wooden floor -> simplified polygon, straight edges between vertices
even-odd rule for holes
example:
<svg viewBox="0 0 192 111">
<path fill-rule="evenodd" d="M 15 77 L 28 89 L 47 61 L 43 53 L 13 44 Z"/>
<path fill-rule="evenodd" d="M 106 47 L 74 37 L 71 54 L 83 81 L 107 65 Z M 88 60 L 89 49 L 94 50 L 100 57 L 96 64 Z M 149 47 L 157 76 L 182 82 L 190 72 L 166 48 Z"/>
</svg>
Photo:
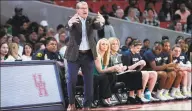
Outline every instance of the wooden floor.
<svg viewBox="0 0 192 111">
<path fill-rule="evenodd" d="M 192 100 L 182 100 L 178 101 L 165 102 L 151 103 L 146 104 L 134 105 L 123 105 L 111 107 L 101 108 L 90 109 L 93 110 L 99 111 L 103 110 L 108 111 L 114 110 L 112 111 L 121 111 L 136 110 L 181 110 L 179 111 L 184 110 L 189 110 L 187 111 L 191 110 Z"/>
</svg>

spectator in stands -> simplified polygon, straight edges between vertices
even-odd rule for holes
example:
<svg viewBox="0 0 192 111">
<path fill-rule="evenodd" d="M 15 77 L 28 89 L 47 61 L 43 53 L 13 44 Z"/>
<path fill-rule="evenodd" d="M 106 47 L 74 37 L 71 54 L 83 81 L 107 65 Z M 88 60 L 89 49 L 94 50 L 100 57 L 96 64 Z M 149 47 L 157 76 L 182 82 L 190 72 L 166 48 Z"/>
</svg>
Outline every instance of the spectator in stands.
<svg viewBox="0 0 192 111">
<path fill-rule="evenodd" d="M 168 29 L 174 30 L 175 29 L 174 25 L 175 27 L 175 23 L 180 22 L 181 18 L 182 17 L 178 14 L 175 14 L 175 16 L 174 14 L 171 22 L 168 26 Z"/>
<path fill-rule="evenodd" d="M 19 34 L 27 35 L 28 31 L 28 26 L 29 26 L 28 22 L 24 22 L 21 27 L 20 30 Z"/>
<path fill-rule="evenodd" d="M 32 57 L 32 60 L 54 60 L 58 61 L 59 65 L 60 66 L 64 67 L 63 60 L 58 51 L 57 50 L 57 44 L 58 46 L 56 39 L 52 37 L 48 37 L 46 40 L 46 48 L 42 50 L 37 51 Z"/>
<path fill-rule="evenodd" d="M 180 4 L 180 9 L 175 12 L 175 14 L 179 14 L 181 17 L 181 18 L 180 22 L 185 23 L 187 22 L 187 18 L 190 14 L 190 12 L 186 7 L 185 3 L 184 2 Z"/>
<path fill-rule="evenodd" d="M 159 13 L 158 17 L 160 22 L 171 21 L 172 19 L 173 14 L 172 11 L 171 3 L 167 1 L 164 1 L 162 5 L 162 7 Z"/>
<path fill-rule="evenodd" d="M 38 32 L 37 33 L 38 37 L 41 37 L 45 32 L 45 30 L 43 26 L 39 25 L 38 28 Z"/>
<path fill-rule="evenodd" d="M 186 0 L 186 6 L 191 12 L 192 14 L 192 0 Z"/>
<path fill-rule="evenodd" d="M 23 23 L 27 22 L 25 23 L 29 23 L 30 21 L 28 17 L 22 14 L 23 8 L 19 7 L 15 7 L 15 15 L 8 20 L 7 23 L 8 24 L 12 26 L 12 30 L 13 30 L 12 34 L 13 36 L 17 36 L 19 34 L 20 30 L 20 28 L 23 24 Z"/>
<path fill-rule="evenodd" d="M 134 40 L 133 39 L 130 35 L 129 37 L 127 37 L 125 41 L 125 45 L 123 46 L 122 46 L 121 50 L 121 54 L 126 55 L 128 52 L 130 47 L 130 43 Z"/>
<path fill-rule="evenodd" d="M 32 52 L 36 53 L 37 51 L 45 49 L 45 45 L 41 42 L 37 42 L 39 43 L 36 43 L 34 47 L 34 51 Z"/>
<path fill-rule="evenodd" d="M 123 9 L 119 8 L 121 9 L 117 9 L 115 13 L 115 17 L 121 19 L 123 18 L 124 14 L 124 13 Z"/>
<path fill-rule="evenodd" d="M 159 21 L 154 18 L 154 12 L 152 8 L 148 8 L 147 10 L 148 16 L 145 18 L 143 23 L 146 24 L 154 26 L 159 26 L 160 25 Z"/>
<path fill-rule="evenodd" d="M 15 36 L 12 37 L 12 42 L 17 43 L 19 47 L 19 48 L 18 52 L 20 56 L 22 55 L 23 51 L 23 46 L 24 45 L 20 44 L 20 40 L 19 37 Z"/>
<path fill-rule="evenodd" d="M 128 16 L 124 17 L 124 19 L 130 22 L 138 22 L 139 23 L 140 22 L 136 15 L 135 10 L 134 8 L 129 8 L 128 12 Z"/>
<path fill-rule="evenodd" d="M 19 55 L 18 50 L 19 52 L 19 48 L 18 44 L 13 42 L 14 43 L 9 44 L 9 55 L 7 59 L 6 60 L 6 61 L 10 61 L 11 62 L 19 60 L 19 61 L 22 60 L 21 55 Z"/>
<path fill-rule="evenodd" d="M 30 61 L 32 58 L 33 51 L 31 50 L 33 49 L 31 44 L 27 43 L 25 45 L 24 43 L 23 53 L 21 57 L 22 59 L 22 61 Z"/>
<path fill-rule="evenodd" d="M 38 36 L 36 31 L 35 30 L 31 30 L 29 33 L 29 35 L 27 39 L 27 43 L 30 43 L 34 49 L 34 45 L 38 42 Z"/>
<path fill-rule="evenodd" d="M 149 50 L 144 53 L 144 58 L 147 62 L 149 67 L 148 66 L 149 70 L 151 67 L 153 71 L 154 70 L 157 71 L 158 75 L 159 80 L 160 78 L 159 85 L 156 95 L 157 98 L 163 101 L 169 100 L 173 100 L 174 98 L 169 95 L 169 91 L 175 79 L 176 75 L 176 73 L 172 71 L 169 71 L 169 68 L 172 67 L 176 67 L 176 65 L 172 63 L 167 64 L 163 63 L 163 57 L 161 51 L 162 53 L 162 45 L 159 43 L 158 43 L 153 46 L 152 50 Z"/>
<path fill-rule="evenodd" d="M 126 17 L 128 14 L 129 8 L 134 8 L 135 10 L 135 11 L 137 18 L 140 18 L 142 16 L 142 12 L 140 10 L 138 6 L 137 8 L 138 0 L 129 0 L 129 4 L 128 2 L 129 6 L 126 7 L 124 11 L 124 16 Z"/>
<path fill-rule="evenodd" d="M 110 24 L 109 20 L 109 16 L 107 15 L 102 16 L 104 17 L 105 21 L 104 27 L 100 30 L 98 30 L 98 34 L 99 38 L 107 38 L 116 36 L 113 26 Z"/>
<path fill-rule="evenodd" d="M 112 12 L 109 13 L 109 16 L 114 17 L 115 17 L 115 13 L 118 8 L 117 4 L 113 4 L 112 7 Z"/>
<path fill-rule="evenodd" d="M 181 47 L 179 45 L 175 45 L 172 50 L 173 58 L 173 63 L 177 63 L 178 65 L 179 70 L 178 71 L 180 74 L 181 72 L 183 76 L 181 81 L 182 87 L 182 92 L 181 94 L 180 87 L 180 85 L 178 88 L 174 88 L 176 89 L 172 92 L 171 93 L 175 94 L 176 92 L 178 96 L 179 94 L 182 98 L 191 97 L 191 64 L 189 60 L 181 53 Z"/>
<path fill-rule="evenodd" d="M 55 32 L 53 28 L 49 28 L 47 31 L 46 36 L 49 37 L 54 37 L 55 36 Z"/>
<path fill-rule="evenodd" d="M 118 72 L 119 68 L 124 67 L 122 66 L 120 67 L 119 64 L 114 66 L 108 67 L 110 55 L 110 46 L 109 41 L 105 38 L 101 38 L 97 43 L 97 44 L 96 48 L 98 56 L 95 61 L 95 66 L 93 74 L 94 74 L 94 92 L 99 94 L 99 100 L 102 99 L 104 99 L 105 100 L 100 102 L 102 102 L 102 105 L 109 106 L 111 105 L 110 98 L 112 94 L 111 95 L 110 84 L 108 78 L 108 77 L 107 73 L 114 72 Z M 98 88 L 99 86 L 99 91 L 97 90 Z M 94 96 L 96 97 L 96 95 Z M 98 98 L 94 98 L 96 99 Z"/>
<path fill-rule="evenodd" d="M 8 44 L 7 42 L 1 42 L 0 49 L 0 55 L 1 59 L 0 57 L 0 62 L 4 62 L 7 58 L 8 57 L 8 53 L 9 49 Z"/>
<path fill-rule="evenodd" d="M 174 30 L 178 32 L 183 32 L 183 26 L 181 22 L 175 22 L 174 26 Z"/>
<path fill-rule="evenodd" d="M 145 9 L 143 13 L 143 17 L 146 18 L 149 16 L 148 9 L 151 9 L 153 12 L 153 17 L 154 19 L 158 19 L 158 16 L 156 11 L 155 8 L 154 4 L 152 2 L 148 2 L 145 7 Z"/>
<path fill-rule="evenodd" d="M 106 8 L 105 5 L 103 5 L 100 7 L 100 11 L 102 15 L 109 15 L 109 13 L 108 13 Z"/>
<path fill-rule="evenodd" d="M 110 74 L 114 76 L 114 78 L 120 82 L 124 82 L 127 89 L 129 89 L 131 88 L 127 86 L 132 86 L 129 84 L 134 84 L 133 81 L 137 82 L 139 81 L 135 81 L 134 76 L 132 75 L 138 76 L 138 73 L 142 73 L 142 85 L 143 89 L 141 93 L 145 93 L 144 92 L 147 82 L 149 82 L 149 90 L 152 92 L 153 89 L 157 79 L 157 74 L 155 73 L 150 74 L 146 71 L 137 71 L 133 72 L 130 72 L 126 73 L 116 76 L 116 72 L 115 74 Z M 117 64 L 124 63 L 127 65 L 126 67 L 131 68 L 128 64 L 130 63 L 127 64 L 127 62 L 131 62 L 128 59 L 125 59 L 125 57 L 128 57 L 129 59 L 129 56 L 123 56 L 122 58 L 122 55 L 118 53 L 120 46 L 120 42 L 118 38 L 112 37 L 108 39 L 110 40 L 109 41 L 111 45 L 111 50 L 110 63 L 109 61 L 110 66 L 113 66 Z M 152 96 L 150 100 L 155 101 L 153 100 L 157 100 L 154 98 Z M 123 61 L 122 63 L 121 59 L 123 60 L 127 60 L 129 61 Z M 111 80 L 109 81 L 115 82 L 115 80 Z M 131 93 L 130 94 L 130 96 L 134 96 L 132 95 L 131 94 L 133 94 L 133 92 Z M 143 94 L 137 96 L 139 96 L 139 97 L 143 96 Z M 133 70 L 131 69 L 126 69 L 129 70 Z M 139 79 L 138 77 L 136 80 Z M 138 85 L 134 86 L 137 87 L 137 86 Z"/>
<path fill-rule="evenodd" d="M 59 42 L 59 33 L 60 33 L 65 30 L 64 26 L 61 24 L 58 25 L 56 31 L 57 29 L 57 32 L 54 37 L 56 38 L 57 42 Z"/>
<path fill-rule="evenodd" d="M 143 42 L 143 47 L 141 49 L 140 53 L 143 58 L 144 51 L 145 52 L 150 49 L 150 40 L 148 39 L 144 39 Z"/>
<path fill-rule="evenodd" d="M 187 19 L 186 28 L 185 27 L 185 32 L 192 35 L 192 14 L 190 14 Z"/>
<path fill-rule="evenodd" d="M 8 44 L 12 43 L 13 41 L 13 36 L 9 35 L 7 35 L 7 40 Z"/>
<path fill-rule="evenodd" d="M 0 30 L 0 42 L 7 42 L 7 36 L 5 31 L 2 27 Z"/>
<path fill-rule="evenodd" d="M 49 24 L 48 23 L 46 20 L 42 20 L 40 23 L 40 25 L 44 27 L 45 32 L 47 32 Z"/>
<path fill-rule="evenodd" d="M 67 46 L 66 42 L 65 44 L 67 36 L 66 33 L 66 31 L 63 31 L 59 33 L 59 40 L 58 45 L 59 49 L 58 47 L 59 52 L 62 57 L 63 59 L 64 57 L 65 51 L 67 47 Z M 68 37 L 68 39 L 69 39 L 69 38 Z"/>
</svg>

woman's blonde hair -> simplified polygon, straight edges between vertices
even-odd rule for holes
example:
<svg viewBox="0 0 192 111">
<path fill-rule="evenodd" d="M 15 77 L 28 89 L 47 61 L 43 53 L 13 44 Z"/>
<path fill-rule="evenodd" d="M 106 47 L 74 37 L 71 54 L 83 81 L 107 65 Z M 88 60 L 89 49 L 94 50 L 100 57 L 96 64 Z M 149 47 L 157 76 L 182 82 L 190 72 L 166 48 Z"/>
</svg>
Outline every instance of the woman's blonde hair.
<svg viewBox="0 0 192 111">
<path fill-rule="evenodd" d="M 13 56 L 14 57 L 18 55 L 13 55 L 13 51 L 16 50 L 16 47 L 19 51 L 19 47 L 18 44 L 13 42 L 14 43 L 10 43 L 9 46 L 9 54 Z"/>
<path fill-rule="evenodd" d="M 111 37 L 107 40 L 109 40 L 110 46 L 111 47 L 113 42 L 116 40 L 118 42 L 119 48 L 120 46 L 120 42 L 118 38 L 116 37 Z"/>
<path fill-rule="evenodd" d="M 108 66 L 109 62 L 110 54 L 110 45 L 109 41 L 105 38 L 100 39 L 97 43 L 96 48 L 96 49 L 98 57 L 98 58 L 103 59 L 102 61 L 104 66 Z M 100 50 L 100 45 L 102 41 L 104 41 L 108 44 L 108 48 L 106 52 L 104 54 L 103 58 L 101 57 Z"/>
</svg>

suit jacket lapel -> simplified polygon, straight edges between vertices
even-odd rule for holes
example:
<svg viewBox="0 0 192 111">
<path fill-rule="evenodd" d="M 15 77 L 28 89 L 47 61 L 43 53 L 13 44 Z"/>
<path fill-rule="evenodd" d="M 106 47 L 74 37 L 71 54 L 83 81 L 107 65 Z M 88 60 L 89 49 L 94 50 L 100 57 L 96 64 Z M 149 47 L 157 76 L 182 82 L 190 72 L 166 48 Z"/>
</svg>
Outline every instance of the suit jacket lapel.
<svg viewBox="0 0 192 111">
<path fill-rule="evenodd" d="M 86 23 L 86 30 L 87 36 L 89 39 L 88 33 L 89 35 L 89 28 L 90 20 L 91 19 L 87 18 Z"/>
</svg>

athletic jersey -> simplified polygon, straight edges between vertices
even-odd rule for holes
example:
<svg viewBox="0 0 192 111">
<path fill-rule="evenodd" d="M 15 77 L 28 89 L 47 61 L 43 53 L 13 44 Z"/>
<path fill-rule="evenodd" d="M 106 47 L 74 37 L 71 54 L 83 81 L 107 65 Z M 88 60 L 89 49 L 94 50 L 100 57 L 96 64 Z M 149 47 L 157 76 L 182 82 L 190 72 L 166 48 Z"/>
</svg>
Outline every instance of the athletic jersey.
<svg viewBox="0 0 192 111">
<path fill-rule="evenodd" d="M 153 61 L 155 61 L 155 62 L 157 66 L 161 66 L 163 63 L 163 58 L 162 54 L 158 55 L 155 55 L 152 50 L 149 50 L 145 52 L 144 55 L 144 59 L 146 60 L 147 64 L 147 68 L 151 68 L 149 64 L 150 63 Z"/>
<path fill-rule="evenodd" d="M 130 50 L 128 54 L 127 52 L 127 55 L 123 55 L 122 57 L 122 61 L 123 65 L 130 66 L 136 63 L 141 60 L 142 60 L 142 58 L 139 53 L 135 54 L 133 54 Z M 134 69 L 137 70 L 141 67 L 139 66 Z"/>
<path fill-rule="evenodd" d="M 162 55 L 161 53 L 163 60 L 163 64 L 169 64 L 170 60 L 170 54 L 167 52 L 162 52 Z"/>
<path fill-rule="evenodd" d="M 185 63 L 190 60 L 187 59 L 187 57 L 185 53 L 181 53 L 179 57 L 173 57 L 173 63 L 178 63 L 182 62 L 183 64 L 187 64 Z"/>
</svg>

